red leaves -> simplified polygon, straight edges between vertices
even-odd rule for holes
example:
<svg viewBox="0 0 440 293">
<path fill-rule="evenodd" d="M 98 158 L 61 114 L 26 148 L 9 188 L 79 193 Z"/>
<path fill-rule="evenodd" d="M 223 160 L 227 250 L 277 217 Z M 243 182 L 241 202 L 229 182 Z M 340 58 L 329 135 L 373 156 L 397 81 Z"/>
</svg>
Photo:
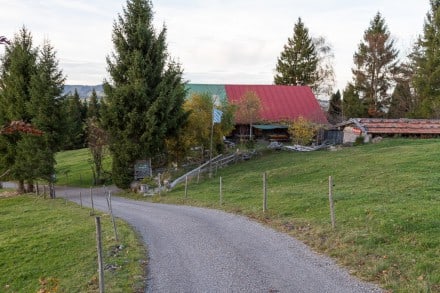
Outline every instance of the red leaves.
<svg viewBox="0 0 440 293">
<path fill-rule="evenodd" d="M 37 136 L 41 136 L 44 132 L 34 127 L 29 123 L 27 123 L 23 121 L 12 121 L 8 124 L 10 125 L 5 126 L 0 129 L 0 134 L 13 134 L 19 132 L 25 133 Z"/>
</svg>

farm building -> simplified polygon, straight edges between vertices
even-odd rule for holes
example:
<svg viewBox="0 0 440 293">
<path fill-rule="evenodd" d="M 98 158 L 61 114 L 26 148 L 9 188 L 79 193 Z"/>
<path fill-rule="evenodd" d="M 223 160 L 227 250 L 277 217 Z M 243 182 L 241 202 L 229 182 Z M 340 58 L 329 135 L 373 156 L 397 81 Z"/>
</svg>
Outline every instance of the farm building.
<svg viewBox="0 0 440 293">
<path fill-rule="evenodd" d="M 337 125 L 335 127 L 343 132 L 343 143 L 347 143 L 354 142 L 358 136 L 364 137 L 364 141 L 367 142 L 373 138 L 379 136 L 383 137 L 390 136 L 421 137 L 434 137 L 440 135 L 440 120 L 414 119 L 389 119 L 367 118 L 353 118 Z"/>
<path fill-rule="evenodd" d="M 187 84 L 188 96 L 196 92 L 203 93 L 208 93 L 221 99 L 226 98 L 231 104 L 238 104 L 239 102 L 247 92 L 254 92 L 259 97 L 261 105 L 260 119 L 252 124 L 253 132 L 256 136 L 271 137 L 277 137 L 281 140 L 287 138 L 287 126 L 283 125 L 283 122 L 295 120 L 301 116 L 314 123 L 321 124 L 328 124 L 325 114 L 322 110 L 316 98 L 310 88 L 306 86 L 290 86 L 268 85 L 213 85 Z M 241 135 L 249 133 L 249 125 L 240 122 L 239 115 L 236 119 L 236 128 L 235 135 Z"/>
</svg>

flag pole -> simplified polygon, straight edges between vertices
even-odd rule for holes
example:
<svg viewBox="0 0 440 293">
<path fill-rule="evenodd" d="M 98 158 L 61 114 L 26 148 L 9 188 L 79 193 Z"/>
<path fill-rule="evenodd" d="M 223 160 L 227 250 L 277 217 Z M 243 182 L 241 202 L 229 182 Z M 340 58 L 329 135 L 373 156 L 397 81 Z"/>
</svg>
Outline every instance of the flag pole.
<svg viewBox="0 0 440 293">
<path fill-rule="evenodd" d="M 212 122 L 211 126 L 210 141 L 210 149 L 209 166 L 209 178 L 212 178 L 212 159 L 213 143 L 213 139 L 214 121 L 214 113 L 215 101 L 213 104 L 212 113 L 212 117 L 211 122 Z"/>
</svg>

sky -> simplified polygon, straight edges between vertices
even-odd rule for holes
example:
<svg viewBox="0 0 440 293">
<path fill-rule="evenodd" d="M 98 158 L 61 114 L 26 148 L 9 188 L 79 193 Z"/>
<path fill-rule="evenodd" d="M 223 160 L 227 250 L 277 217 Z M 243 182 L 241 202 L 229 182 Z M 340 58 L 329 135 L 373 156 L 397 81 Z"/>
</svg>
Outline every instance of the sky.
<svg viewBox="0 0 440 293">
<path fill-rule="evenodd" d="M 168 54 L 182 65 L 185 80 L 191 83 L 230 84 L 272 84 L 277 60 L 288 38 L 292 36 L 295 23 L 301 18 L 312 37 L 324 37 L 331 46 L 334 54 L 333 64 L 336 76 L 335 90 L 342 90 L 352 78 L 353 56 L 370 22 L 379 10 L 384 18 L 402 58 L 408 54 L 413 43 L 422 32 L 426 14 L 429 9 L 429 0 L 365 0 L 361 1 L 345 0 L 204 0 L 153 0 L 154 26 L 158 31 L 165 25 L 167 29 Z M 125 6 L 127 0 L 0 0 L 0 34 L 12 39 L 23 25 L 32 33 L 35 46 L 40 46 L 46 38 L 56 50 L 60 68 L 67 77 L 66 84 L 96 85 L 109 78 L 106 68 L 106 57 L 113 52 L 112 31 L 114 22 Z M 0 55 L 4 54 L 4 47 L 0 46 Z"/>
</svg>

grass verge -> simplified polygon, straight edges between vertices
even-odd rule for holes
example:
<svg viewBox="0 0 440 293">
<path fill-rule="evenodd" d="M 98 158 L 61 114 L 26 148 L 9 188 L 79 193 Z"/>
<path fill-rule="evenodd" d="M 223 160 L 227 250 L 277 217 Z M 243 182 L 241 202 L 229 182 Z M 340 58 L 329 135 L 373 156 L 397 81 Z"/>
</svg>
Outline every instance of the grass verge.
<svg viewBox="0 0 440 293">
<path fill-rule="evenodd" d="M 62 199 L 50 200 L 32 196 L 24 196 L 2 197 L 0 192 L 0 272 L 0 292 L 36 292 L 41 289 L 50 290 L 59 290 L 55 292 L 98 292 L 96 239 L 95 232 L 95 218 L 90 216 L 90 209 L 82 209 L 77 205 L 66 201 Z M 106 292 L 143 292 L 145 279 L 146 253 L 139 238 L 127 224 L 121 220 L 117 220 L 119 243 L 115 242 L 111 221 L 108 215 L 101 214 L 102 231 L 105 273 L 105 282 Z"/>
</svg>

